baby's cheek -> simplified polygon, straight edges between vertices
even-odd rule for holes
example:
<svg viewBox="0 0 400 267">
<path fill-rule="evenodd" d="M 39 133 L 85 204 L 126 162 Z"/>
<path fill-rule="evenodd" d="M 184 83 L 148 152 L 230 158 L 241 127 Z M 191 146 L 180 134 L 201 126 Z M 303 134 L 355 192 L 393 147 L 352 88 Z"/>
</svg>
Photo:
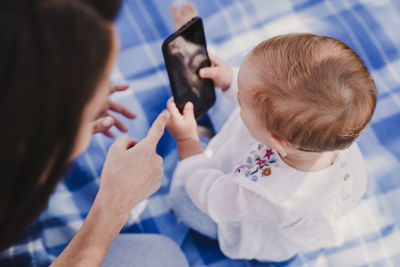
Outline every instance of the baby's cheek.
<svg viewBox="0 0 400 267">
<path fill-rule="evenodd" d="M 240 117 L 243 122 L 246 126 L 247 127 L 244 117 L 243 112 L 243 110 L 244 109 L 240 108 Z"/>
<path fill-rule="evenodd" d="M 263 140 L 263 142 L 262 143 L 269 147 L 274 148 L 275 149 L 272 144 L 269 138 L 268 137 L 264 137 Z"/>
<path fill-rule="evenodd" d="M 243 109 L 242 107 L 240 110 L 240 117 L 243 123 L 249 132 L 252 137 L 256 139 L 256 136 L 254 134 L 254 130 L 246 115 L 246 113 Z"/>
</svg>

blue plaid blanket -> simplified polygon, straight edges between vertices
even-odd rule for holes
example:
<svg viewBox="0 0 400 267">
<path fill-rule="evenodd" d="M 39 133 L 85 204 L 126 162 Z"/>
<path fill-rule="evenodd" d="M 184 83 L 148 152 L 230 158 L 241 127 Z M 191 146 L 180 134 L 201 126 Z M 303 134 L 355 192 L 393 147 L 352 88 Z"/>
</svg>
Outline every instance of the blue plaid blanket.
<svg viewBox="0 0 400 267">
<path fill-rule="evenodd" d="M 157 149 L 164 159 L 164 172 L 161 189 L 147 200 L 134 208 L 122 232 L 159 233 L 170 237 L 180 245 L 192 266 L 357 266 L 361 265 L 384 266 L 400 266 L 400 204 L 400 163 L 400 2 L 396 0 L 336 0 L 332 1 L 312 0 L 231 0 L 195 0 L 200 15 L 204 20 L 206 36 L 212 52 L 234 66 L 238 66 L 246 53 L 260 41 L 278 34 L 293 32 L 310 32 L 335 37 L 346 42 L 361 56 L 375 79 L 379 95 L 377 109 L 370 126 L 357 141 L 365 157 L 369 180 L 367 192 L 360 204 L 339 223 L 345 230 L 344 246 L 302 253 L 284 263 L 261 263 L 227 259 L 220 251 L 217 243 L 191 231 L 177 221 L 169 210 L 168 195 L 169 182 L 177 162 L 177 153 L 174 141 L 168 133 L 163 136 Z M 170 96 L 170 89 L 161 52 L 161 41 L 173 31 L 169 9 L 172 0 L 126 0 L 116 23 L 121 41 L 121 51 L 112 76 L 114 82 L 128 81 L 132 88 L 113 97 L 129 107 L 139 116 L 132 122 L 122 119 L 129 127 L 129 135 L 139 140 L 145 136 L 147 130 Z M 95 135 L 88 150 L 71 165 L 69 171 L 52 196 L 47 208 L 40 217 L 26 232 L 23 238 L 0 256 L 0 265 L 29 266 L 41 266 L 50 264 L 72 238 L 81 225 L 96 195 L 99 185 L 99 178 L 108 148 L 113 141 L 101 135 Z M 208 113 L 216 130 L 220 129 L 233 107 L 231 103 L 218 95 L 216 106 Z"/>
</svg>

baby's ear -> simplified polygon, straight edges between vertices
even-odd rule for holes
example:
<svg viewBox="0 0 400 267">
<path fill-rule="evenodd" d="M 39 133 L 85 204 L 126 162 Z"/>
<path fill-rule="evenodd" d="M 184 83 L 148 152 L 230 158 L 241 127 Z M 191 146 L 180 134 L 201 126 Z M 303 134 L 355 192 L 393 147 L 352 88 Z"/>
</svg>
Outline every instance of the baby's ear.
<svg viewBox="0 0 400 267">
<path fill-rule="evenodd" d="M 273 135 L 270 136 L 271 147 L 278 151 L 279 154 L 283 157 L 285 157 L 287 154 L 287 152 L 292 145 L 286 141 L 283 140 L 278 138 Z"/>
</svg>

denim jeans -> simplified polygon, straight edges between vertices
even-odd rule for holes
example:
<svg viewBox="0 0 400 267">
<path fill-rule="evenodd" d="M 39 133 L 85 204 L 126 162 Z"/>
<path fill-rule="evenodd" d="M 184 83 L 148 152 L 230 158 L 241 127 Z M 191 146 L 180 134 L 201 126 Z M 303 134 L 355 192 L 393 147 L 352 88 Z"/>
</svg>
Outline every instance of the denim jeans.
<svg viewBox="0 0 400 267">
<path fill-rule="evenodd" d="M 168 237 L 155 234 L 120 234 L 114 241 L 107 253 L 103 262 L 102 267 L 118 266 L 135 267 L 187 267 L 188 263 L 185 256 L 178 245 Z"/>
</svg>

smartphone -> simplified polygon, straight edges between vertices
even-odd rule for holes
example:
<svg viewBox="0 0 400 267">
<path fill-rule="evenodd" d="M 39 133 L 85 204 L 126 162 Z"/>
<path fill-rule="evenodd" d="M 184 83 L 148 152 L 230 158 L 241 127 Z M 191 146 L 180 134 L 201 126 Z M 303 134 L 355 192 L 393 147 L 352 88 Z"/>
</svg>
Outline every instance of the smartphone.
<svg viewBox="0 0 400 267">
<path fill-rule="evenodd" d="M 214 105 L 216 99 L 214 85 L 212 79 L 202 79 L 199 75 L 199 70 L 204 67 L 211 65 L 206 47 L 206 43 L 202 21 L 200 17 L 195 17 L 163 41 L 162 50 L 168 74 L 174 100 L 181 113 L 186 102 L 191 101 L 194 105 L 194 112 L 196 120 L 206 113 L 208 109 Z"/>
</svg>

